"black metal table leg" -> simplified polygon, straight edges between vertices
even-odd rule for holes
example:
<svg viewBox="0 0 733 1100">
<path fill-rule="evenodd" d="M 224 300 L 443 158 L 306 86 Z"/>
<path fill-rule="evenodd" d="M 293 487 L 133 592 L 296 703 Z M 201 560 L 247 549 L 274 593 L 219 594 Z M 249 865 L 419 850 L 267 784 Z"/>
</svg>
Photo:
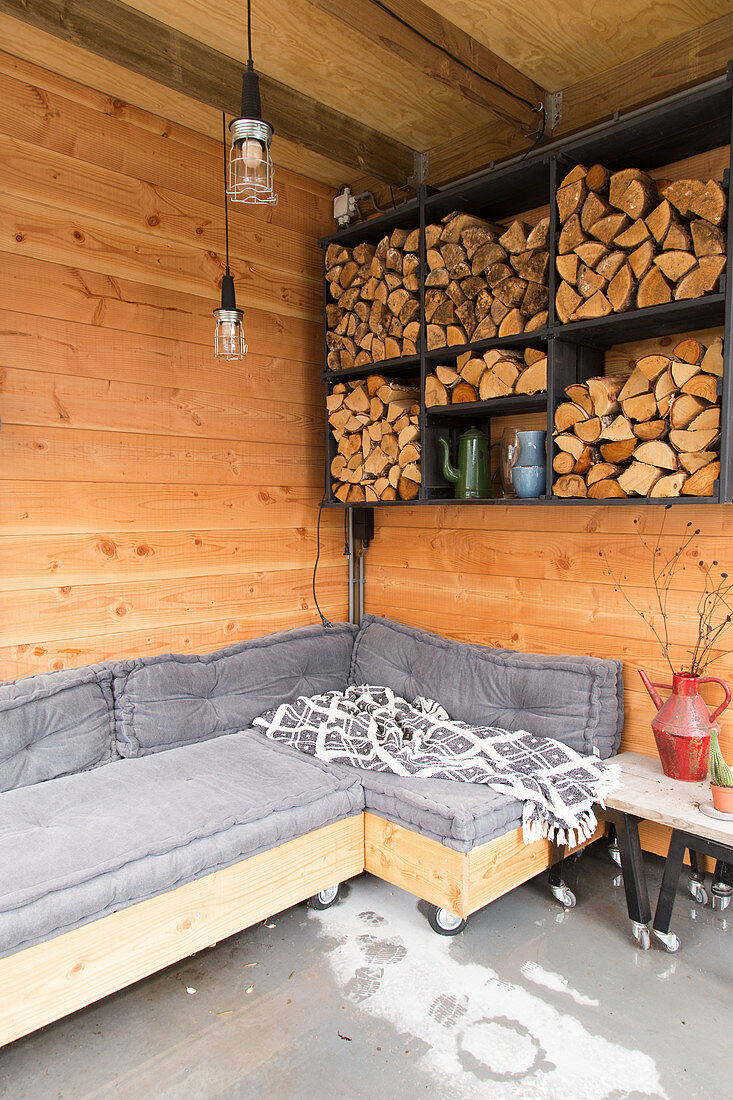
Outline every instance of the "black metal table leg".
<svg viewBox="0 0 733 1100">
<path fill-rule="evenodd" d="M 651 909 L 638 830 L 639 819 L 632 815 L 619 811 L 606 811 L 604 815 L 615 827 L 628 914 L 631 921 L 634 937 L 644 950 L 650 946 L 649 924 L 651 920 Z"/>
<path fill-rule="evenodd" d="M 669 952 L 676 952 L 680 946 L 679 937 L 669 932 L 679 878 L 681 873 L 687 844 L 687 835 L 675 829 L 672 833 L 654 919 L 653 930 L 655 935 Z"/>
<path fill-rule="evenodd" d="M 690 849 L 689 852 L 691 869 L 688 878 L 688 887 L 691 895 L 697 902 L 703 905 L 707 904 L 708 898 L 708 894 L 705 888 L 705 878 L 704 869 L 700 857 L 696 851 Z"/>
</svg>

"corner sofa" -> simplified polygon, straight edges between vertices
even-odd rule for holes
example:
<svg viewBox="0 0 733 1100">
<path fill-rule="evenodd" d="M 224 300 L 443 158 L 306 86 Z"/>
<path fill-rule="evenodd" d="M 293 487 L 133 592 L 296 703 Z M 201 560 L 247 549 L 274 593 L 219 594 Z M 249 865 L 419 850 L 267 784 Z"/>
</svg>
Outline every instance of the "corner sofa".
<svg viewBox="0 0 733 1100">
<path fill-rule="evenodd" d="M 324 906 L 336 899 L 338 884 L 365 869 L 430 903 L 433 928 L 452 934 L 476 910 L 562 858 L 550 843 L 522 844 L 520 803 L 481 786 L 401 777 L 325 764 L 266 739 L 250 728 L 254 718 L 280 702 L 360 683 L 385 684 L 410 700 L 419 694 L 436 698 L 458 719 L 525 729 L 566 742 L 582 752 L 608 757 L 618 748 L 622 719 L 621 663 L 575 657 L 543 657 L 455 642 L 371 615 L 357 628 L 349 624 L 296 629 L 236 644 L 206 656 L 164 655 L 42 674 L 0 685 L 0 1046 L 302 900 Z"/>
</svg>

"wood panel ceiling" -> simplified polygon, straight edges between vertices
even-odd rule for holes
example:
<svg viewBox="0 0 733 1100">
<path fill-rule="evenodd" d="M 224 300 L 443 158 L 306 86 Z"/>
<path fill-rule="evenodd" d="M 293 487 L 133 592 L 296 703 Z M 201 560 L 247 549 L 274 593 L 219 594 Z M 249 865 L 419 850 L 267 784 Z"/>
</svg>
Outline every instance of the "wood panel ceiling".
<svg viewBox="0 0 733 1100">
<path fill-rule="evenodd" d="M 572 130 L 722 72 L 733 51 L 732 0 L 536 0 L 532 5 L 513 0 L 341 0 L 253 0 L 253 41 L 256 66 L 263 76 L 263 105 L 276 127 L 274 159 L 332 185 L 383 181 L 402 186 L 412 169 L 415 151 L 429 151 L 429 182 L 440 183 L 531 146 L 546 92 L 563 91 L 564 116 L 556 133 Z M 6 49 L 213 136 L 218 133 L 218 109 L 236 113 L 245 44 L 245 0 L 37 0 L 0 0 L 0 28 Z"/>
</svg>

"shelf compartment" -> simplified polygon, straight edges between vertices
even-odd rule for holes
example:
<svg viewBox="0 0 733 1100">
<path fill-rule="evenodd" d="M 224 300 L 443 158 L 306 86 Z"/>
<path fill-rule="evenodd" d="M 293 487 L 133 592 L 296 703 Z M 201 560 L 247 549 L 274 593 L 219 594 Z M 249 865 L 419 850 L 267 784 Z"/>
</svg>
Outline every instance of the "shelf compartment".
<svg viewBox="0 0 733 1100">
<path fill-rule="evenodd" d="M 515 349 L 520 350 L 527 347 L 545 348 L 550 332 L 549 328 L 545 328 L 531 332 L 526 332 L 512 336 L 496 337 L 474 343 L 444 346 L 426 351 L 425 358 L 429 363 L 439 362 L 444 359 L 455 359 L 466 352 L 473 354 L 481 355 L 485 352 L 494 349 Z"/>
<path fill-rule="evenodd" d="M 469 402 L 446 405 L 431 406 L 424 411 L 428 419 L 474 418 L 496 417 L 544 411 L 547 406 L 548 395 L 546 390 L 533 395 L 515 394 L 486 401 Z"/>
<path fill-rule="evenodd" d="M 721 292 L 694 299 L 680 301 L 614 314 L 598 319 L 578 321 L 555 327 L 555 333 L 565 341 L 577 343 L 587 343 L 605 347 L 641 339 L 658 337 L 702 329 L 723 324 L 725 315 L 725 293 Z"/>
<path fill-rule="evenodd" d="M 321 379 L 326 382 L 334 382 L 365 378 L 373 374 L 379 374 L 389 377 L 399 374 L 412 373 L 419 375 L 421 359 L 419 355 L 366 364 L 361 366 L 338 371 L 327 370 L 321 371 Z"/>
</svg>

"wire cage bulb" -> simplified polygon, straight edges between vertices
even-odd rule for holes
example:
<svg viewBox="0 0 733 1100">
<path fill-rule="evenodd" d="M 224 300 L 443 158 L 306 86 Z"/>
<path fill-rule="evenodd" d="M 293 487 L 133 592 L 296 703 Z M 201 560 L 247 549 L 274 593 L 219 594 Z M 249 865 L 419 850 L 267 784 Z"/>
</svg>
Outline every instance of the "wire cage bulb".
<svg viewBox="0 0 733 1100">
<path fill-rule="evenodd" d="M 274 172 L 270 149 L 270 143 L 273 131 L 268 124 L 258 119 L 239 118 L 229 123 L 232 141 L 229 160 L 229 179 L 228 196 L 234 202 L 266 204 L 273 205 L 277 203 L 277 196 L 274 192 Z"/>
</svg>

